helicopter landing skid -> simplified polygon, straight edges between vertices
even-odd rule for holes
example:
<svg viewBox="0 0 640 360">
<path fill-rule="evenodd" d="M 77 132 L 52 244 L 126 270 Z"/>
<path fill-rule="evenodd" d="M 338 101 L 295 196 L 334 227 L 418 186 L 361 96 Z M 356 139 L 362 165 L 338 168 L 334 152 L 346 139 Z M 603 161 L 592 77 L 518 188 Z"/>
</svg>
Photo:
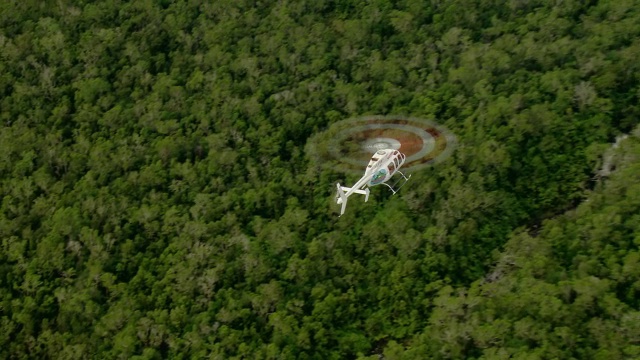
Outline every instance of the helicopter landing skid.
<svg viewBox="0 0 640 360">
<path fill-rule="evenodd" d="M 402 172 L 398 171 L 397 172 L 403 177 L 397 181 L 392 185 L 386 184 L 388 183 L 382 183 L 385 185 L 389 188 L 394 195 L 406 184 L 411 177 L 411 173 L 407 178 Z M 399 183 L 402 182 L 402 184 L 396 189 L 394 189 L 398 183 Z"/>
</svg>

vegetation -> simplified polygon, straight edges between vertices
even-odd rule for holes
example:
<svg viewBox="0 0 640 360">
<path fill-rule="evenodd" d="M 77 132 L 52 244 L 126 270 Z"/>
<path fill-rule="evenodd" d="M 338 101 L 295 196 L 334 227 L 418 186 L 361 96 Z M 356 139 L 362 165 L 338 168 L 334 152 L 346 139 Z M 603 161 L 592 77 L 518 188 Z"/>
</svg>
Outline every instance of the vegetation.
<svg viewBox="0 0 640 360">
<path fill-rule="evenodd" d="M 640 157 L 638 134 L 621 143 L 610 177 L 594 178 L 615 135 L 631 132 L 640 122 L 640 7 L 633 1 L 384 1 L 135 1 L 61 2 L 7 2 L 0 11 L 0 358 L 225 358 L 408 358 L 619 358 L 640 356 Z M 401 114 L 437 120 L 457 135 L 460 145 L 450 160 L 416 174 L 395 198 L 376 188 L 369 203 L 350 202 L 349 212 L 338 220 L 332 192 L 336 181 L 352 180 L 310 162 L 303 149 L 309 137 L 337 121 L 365 114 Z"/>
</svg>

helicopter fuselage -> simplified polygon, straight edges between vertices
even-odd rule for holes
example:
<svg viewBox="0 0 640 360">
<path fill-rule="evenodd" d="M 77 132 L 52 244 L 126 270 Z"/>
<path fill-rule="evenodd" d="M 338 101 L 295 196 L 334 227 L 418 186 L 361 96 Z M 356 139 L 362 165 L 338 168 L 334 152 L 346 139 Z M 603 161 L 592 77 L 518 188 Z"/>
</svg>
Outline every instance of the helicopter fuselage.
<svg viewBox="0 0 640 360">
<path fill-rule="evenodd" d="M 367 183 L 368 186 L 375 186 L 386 182 L 393 176 L 404 163 L 406 159 L 405 155 L 397 150 L 391 149 L 385 149 L 381 150 L 378 150 L 372 157 L 365 172 L 365 177 L 371 175 Z"/>
<path fill-rule="evenodd" d="M 385 183 L 397 172 L 400 173 L 406 182 L 408 178 L 398 170 L 404 163 L 406 159 L 405 155 L 397 150 L 391 149 L 381 149 L 374 154 L 368 164 L 364 174 L 360 180 L 355 183 L 352 187 L 344 187 L 337 183 L 336 203 L 342 205 L 340 215 L 344 214 L 348 197 L 355 193 L 365 195 L 365 203 L 368 199 L 370 191 L 367 187 L 384 184 L 395 194 L 398 191 L 390 185 Z"/>
</svg>

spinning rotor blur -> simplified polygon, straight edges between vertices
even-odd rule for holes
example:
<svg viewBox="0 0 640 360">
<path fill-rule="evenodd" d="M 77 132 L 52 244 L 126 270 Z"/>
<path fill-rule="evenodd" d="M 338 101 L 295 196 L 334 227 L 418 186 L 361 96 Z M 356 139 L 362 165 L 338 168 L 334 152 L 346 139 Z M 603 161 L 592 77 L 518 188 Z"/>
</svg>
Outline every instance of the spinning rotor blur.
<svg viewBox="0 0 640 360">
<path fill-rule="evenodd" d="M 326 131 L 312 139 L 308 148 L 310 155 L 323 166 L 329 166 L 338 170 L 348 172 L 360 173 L 367 164 L 372 154 L 381 149 L 391 149 L 398 150 L 406 155 L 406 164 L 402 167 L 409 171 L 429 166 L 445 160 L 453 151 L 456 139 L 446 128 L 433 122 L 420 119 L 397 116 L 368 116 L 360 118 L 345 120 L 334 124 Z"/>
</svg>

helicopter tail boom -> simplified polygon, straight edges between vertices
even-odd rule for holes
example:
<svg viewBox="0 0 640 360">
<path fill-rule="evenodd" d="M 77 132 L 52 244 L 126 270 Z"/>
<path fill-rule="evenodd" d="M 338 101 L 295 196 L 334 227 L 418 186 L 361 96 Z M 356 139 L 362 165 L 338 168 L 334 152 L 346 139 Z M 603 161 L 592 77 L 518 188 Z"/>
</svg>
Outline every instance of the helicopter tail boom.
<svg viewBox="0 0 640 360">
<path fill-rule="evenodd" d="M 337 186 L 337 192 L 336 201 L 338 204 L 342 204 L 340 216 L 344 214 L 348 198 L 351 194 L 356 193 L 360 194 L 365 195 L 365 201 L 367 203 L 370 191 L 367 187 L 364 190 L 355 188 L 343 187 L 338 183 Z"/>
</svg>

